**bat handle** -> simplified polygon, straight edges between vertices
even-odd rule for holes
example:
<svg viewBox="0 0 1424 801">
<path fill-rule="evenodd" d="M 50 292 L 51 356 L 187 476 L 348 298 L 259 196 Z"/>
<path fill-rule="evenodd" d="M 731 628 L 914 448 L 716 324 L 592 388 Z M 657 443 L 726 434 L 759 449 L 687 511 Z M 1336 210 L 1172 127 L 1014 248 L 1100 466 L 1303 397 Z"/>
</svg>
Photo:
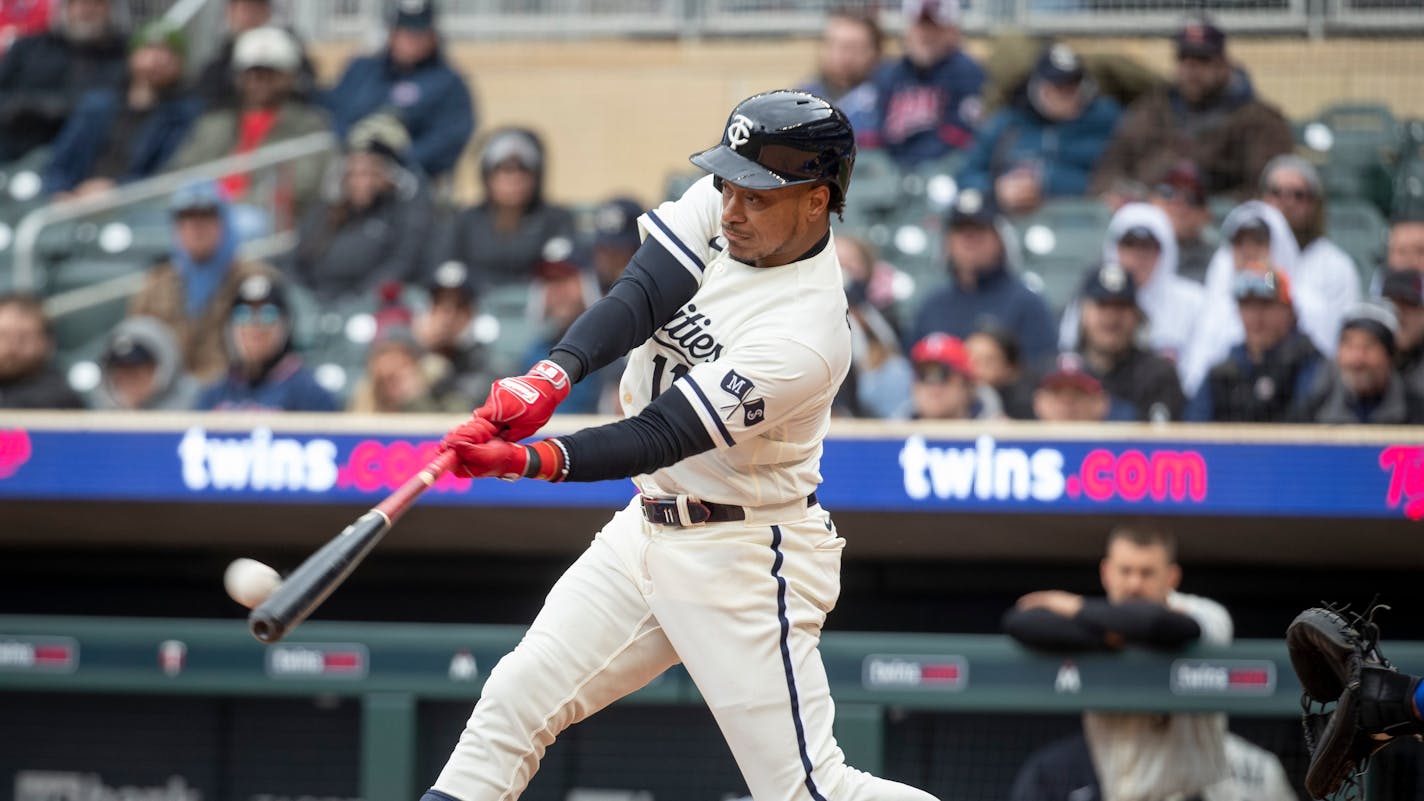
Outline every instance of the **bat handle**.
<svg viewBox="0 0 1424 801">
<path fill-rule="evenodd" d="M 411 504 L 418 497 L 456 464 L 458 457 L 453 450 L 444 450 L 400 487 L 374 508 L 392 523 L 400 517 Z"/>
</svg>

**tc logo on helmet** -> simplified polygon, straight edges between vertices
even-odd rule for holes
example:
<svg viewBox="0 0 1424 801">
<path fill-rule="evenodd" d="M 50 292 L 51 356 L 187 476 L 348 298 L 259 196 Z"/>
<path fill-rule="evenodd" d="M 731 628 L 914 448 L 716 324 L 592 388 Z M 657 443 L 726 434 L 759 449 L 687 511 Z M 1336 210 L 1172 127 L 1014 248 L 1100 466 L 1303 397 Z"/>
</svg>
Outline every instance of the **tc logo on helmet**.
<svg viewBox="0 0 1424 801">
<path fill-rule="evenodd" d="M 736 114 L 727 128 L 727 134 L 728 143 L 733 149 L 737 149 L 749 141 L 753 122 L 744 115 Z"/>
</svg>

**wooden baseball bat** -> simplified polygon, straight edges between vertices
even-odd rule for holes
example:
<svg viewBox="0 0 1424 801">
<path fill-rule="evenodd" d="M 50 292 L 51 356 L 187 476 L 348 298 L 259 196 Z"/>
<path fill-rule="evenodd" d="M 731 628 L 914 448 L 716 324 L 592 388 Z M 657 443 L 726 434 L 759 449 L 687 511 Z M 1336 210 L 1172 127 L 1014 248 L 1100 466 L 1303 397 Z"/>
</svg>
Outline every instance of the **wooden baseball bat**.
<svg viewBox="0 0 1424 801">
<path fill-rule="evenodd" d="M 255 639 L 268 644 L 275 643 L 308 617 L 351 573 L 378 543 L 395 522 L 417 498 L 456 463 L 457 457 L 452 450 L 442 452 L 389 496 L 358 518 L 304 561 L 268 598 L 251 611 L 248 617 L 249 628 Z"/>
</svg>

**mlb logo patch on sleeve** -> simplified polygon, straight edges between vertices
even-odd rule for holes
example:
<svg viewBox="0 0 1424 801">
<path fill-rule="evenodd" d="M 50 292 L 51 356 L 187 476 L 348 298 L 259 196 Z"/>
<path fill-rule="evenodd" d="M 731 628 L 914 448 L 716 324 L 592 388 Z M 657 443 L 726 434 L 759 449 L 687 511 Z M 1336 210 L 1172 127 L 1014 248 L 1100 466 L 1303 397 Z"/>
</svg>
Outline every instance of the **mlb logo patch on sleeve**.
<svg viewBox="0 0 1424 801">
<path fill-rule="evenodd" d="M 720 385 L 722 389 L 740 400 L 745 400 L 746 396 L 754 389 L 754 384 L 748 379 L 731 370 L 724 377 Z"/>
</svg>

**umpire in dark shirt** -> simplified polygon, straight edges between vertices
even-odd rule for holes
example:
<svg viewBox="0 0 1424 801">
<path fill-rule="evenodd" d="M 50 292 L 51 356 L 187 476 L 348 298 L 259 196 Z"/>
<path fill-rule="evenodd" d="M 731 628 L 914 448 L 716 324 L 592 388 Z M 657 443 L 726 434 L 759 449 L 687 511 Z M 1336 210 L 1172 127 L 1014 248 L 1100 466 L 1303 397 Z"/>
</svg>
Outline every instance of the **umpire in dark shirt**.
<svg viewBox="0 0 1424 801">
<path fill-rule="evenodd" d="M 1132 276 L 1116 263 L 1108 263 L 1086 272 L 1080 294 L 1080 324 L 1077 350 L 1089 372 L 1097 377 L 1122 413 L 1114 417 L 1144 421 L 1181 420 L 1186 404 L 1175 367 L 1169 360 L 1138 344 L 1139 331 L 1147 321 L 1137 302 L 1137 289 Z"/>
<path fill-rule="evenodd" d="M 1306 416 L 1305 406 L 1312 388 L 1320 378 L 1324 358 L 1298 326 L 1291 295 L 1289 279 L 1284 273 L 1272 270 L 1263 274 L 1247 271 L 1238 272 L 1233 287 L 1244 332 L 1244 341 L 1232 348 L 1226 358 L 1212 368 L 1189 407 L 1188 419 L 1199 421 L 1239 422 L 1302 422 Z"/>
</svg>

